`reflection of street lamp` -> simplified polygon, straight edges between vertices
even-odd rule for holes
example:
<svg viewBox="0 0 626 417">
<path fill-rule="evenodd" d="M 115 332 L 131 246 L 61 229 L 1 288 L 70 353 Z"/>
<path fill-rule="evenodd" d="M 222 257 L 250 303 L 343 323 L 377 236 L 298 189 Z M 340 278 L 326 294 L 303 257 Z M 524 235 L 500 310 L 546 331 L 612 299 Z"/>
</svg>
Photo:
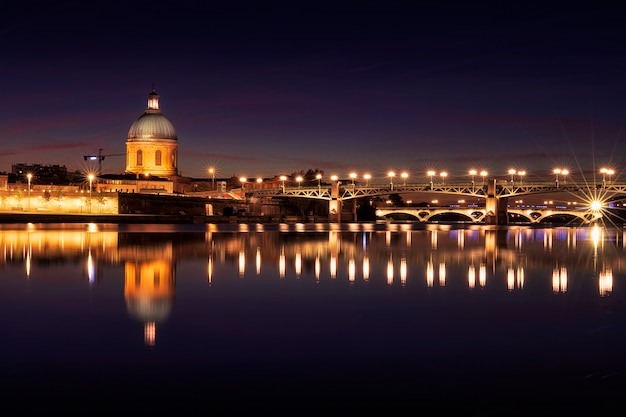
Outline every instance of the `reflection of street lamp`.
<svg viewBox="0 0 626 417">
<path fill-rule="evenodd" d="M 302 176 L 298 176 L 297 175 L 296 180 L 298 184 L 298 188 L 301 188 L 301 182 L 303 181 L 303 177 Z"/>
<path fill-rule="evenodd" d="M 28 183 L 28 211 L 30 211 L 31 206 L 30 208 L 31 202 L 30 204 L 31 196 L 31 187 L 32 173 L 28 173 L 27 175 Z"/>
<path fill-rule="evenodd" d="M 369 174 L 364 174 L 364 178 L 366 181 L 366 186 L 369 187 L 369 182 L 371 178 L 371 175 Z"/>
<path fill-rule="evenodd" d="M 89 174 L 89 211 L 91 214 L 92 196 L 92 185 L 94 177 L 94 175 L 93 174 Z"/>
<path fill-rule="evenodd" d="M 391 171 L 388 172 L 388 176 L 390 179 L 390 189 L 393 190 L 393 177 L 395 176 L 395 172 Z"/>
<path fill-rule="evenodd" d="M 442 184 L 445 184 L 445 178 L 447 177 L 448 173 L 444 171 L 445 172 L 441 172 L 440 175 L 442 179 Z"/>
<path fill-rule="evenodd" d="M 215 183 L 215 168 L 211 167 L 208 170 L 209 174 L 211 175 L 212 183 L 212 189 L 214 189 Z"/>
<path fill-rule="evenodd" d="M 431 190 L 433 187 L 433 177 L 436 173 L 435 171 L 429 170 L 427 173 L 427 174 L 430 178 L 430 184 Z"/>
<path fill-rule="evenodd" d="M 280 179 L 282 183 L 282 192 L 285 193 L 285 180 L 288 178 L 284 175 L 282 175 L 281 174 Z"/>
<path fill-rule="evenodd" d="M 403 185 L 406 186 L 406 178 L 408 178 L 408 174 L 407 172 L 403 172 L 402 171 L 401 176 L 403 179 Z"/>
</svg>

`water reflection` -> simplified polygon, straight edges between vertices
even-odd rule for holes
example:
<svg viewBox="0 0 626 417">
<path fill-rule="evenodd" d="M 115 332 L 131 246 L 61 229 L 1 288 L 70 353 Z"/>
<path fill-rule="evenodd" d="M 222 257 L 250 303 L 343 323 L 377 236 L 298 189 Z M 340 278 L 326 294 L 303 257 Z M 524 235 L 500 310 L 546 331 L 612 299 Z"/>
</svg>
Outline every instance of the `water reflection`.
<svg viewBox="0 0 626 417">
<path fill-rule="evenodd" d="M 152 324 L 170 313 L 176 279 L 176 263 L 182 259 L 202 258 L 207 260 L 208 284 L 231 278 L 228 274 L 216 275 L 216 270 L 235 262 L 240 280 L 254 274 L 271 276 L 276 268 L 276 275 L 281 278 L 345 279 L 351 283 L 384 277 L 388 285 L 424 285 L 428 287 L 445 287 L 463 275 L 466 289 L 482 288 L 503 281 L 508 291 L 523 290 L 527 268 L 549 268 L 551 287 L 554 292 L 567 292 L 568 270 L 574 267 L 579 275 L 583 270 L 593 273 L 597 280 L 599 295 L 606 296 L 612 289 L 613 274 L 622 272 L 624 231 L 597 227 L 583 228 L 551 228 L 457 229 L 447 227 L 403 230 L 402 225 L 387 225 L 381 230 L 369 225 L 347 225 L 343 230 L 337 225 L 278 225 L 274 231 L 263 225 L 237 225 L 235 229 L 210 225 L 204 230 L 197 228 L 182 230 L 174 226 L 129 226 L 127 231 L 113 226 L 90 225 L 79 227 L 54 228 L 30 224 L 25 230 L 0 230 L 3 264 L 24 264 L 26 278 L 50 263 L 84 262 L 87 281 L 97 285 L 99 264 L 123 264 L 125 279 L 124 295 L 132 315 Z"/>
</svg>

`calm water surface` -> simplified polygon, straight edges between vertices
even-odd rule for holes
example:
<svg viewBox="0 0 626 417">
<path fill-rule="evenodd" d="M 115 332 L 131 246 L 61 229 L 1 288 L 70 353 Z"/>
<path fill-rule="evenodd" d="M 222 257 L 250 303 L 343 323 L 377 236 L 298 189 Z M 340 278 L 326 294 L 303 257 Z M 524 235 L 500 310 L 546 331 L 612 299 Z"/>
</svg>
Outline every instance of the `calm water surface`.
<svg viewBox="0 0 626 417">
<path fill-rule="evenodd" d="M 622 392 L 626 387 L 625 233 L 623 229 L 587 227 L 548 228 L 390 224 L 179 225 L 33 224 L 29 225 L 0 225 L 0 312 L 2 399 L 26 412 L 34 410 L 186 411 L 197 414 L 213 411 L 273 411 L 293 415 L 308 412 L 406 411 L 429 414 L 451 411 L 461 415 L 527 415 L 541 411 L 592 411 L 604 416 L 623 410 Z"/>
</svg>

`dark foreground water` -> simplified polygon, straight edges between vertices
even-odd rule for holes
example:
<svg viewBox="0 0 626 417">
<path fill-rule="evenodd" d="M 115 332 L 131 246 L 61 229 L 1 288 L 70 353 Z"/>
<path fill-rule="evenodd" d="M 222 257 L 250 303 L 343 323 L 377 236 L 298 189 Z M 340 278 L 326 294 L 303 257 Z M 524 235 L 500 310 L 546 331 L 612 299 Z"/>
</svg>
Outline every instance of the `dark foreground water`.
<svg viewBox="0 0 626 417">
<path fill-rule="evenodd" d="M 588 411 L 598 415 L 621 415 L 626 379 L 625 235 L 623 229 L 460 226 L 403 224 L 145 225 L 0 225 L 0 367 L 2 408 L 17 410 L 21 416 L 33 412 L 120 412 L 206 414 L 266 413 L 296 415 L 375 412 L 420 415 L 531 415 L 547 411 L 558 413 Z"/>
</svg>

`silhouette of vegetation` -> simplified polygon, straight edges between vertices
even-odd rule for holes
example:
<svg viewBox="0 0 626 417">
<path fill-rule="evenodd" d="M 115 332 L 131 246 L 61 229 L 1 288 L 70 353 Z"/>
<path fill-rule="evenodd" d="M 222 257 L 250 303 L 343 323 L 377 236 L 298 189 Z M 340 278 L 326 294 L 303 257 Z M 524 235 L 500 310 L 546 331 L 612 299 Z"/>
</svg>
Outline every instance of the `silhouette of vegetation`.
<svg viewBox="0 0 626 417">
<path fill-rule="evenodd" d="M 389 199 L 392 203 L 393 206 L 400 207 L 404 207 L 405 205 L 405 203 L 402 196 L 400 194 L 394 193 L 389 195 Z"/>
<path fill-rule="evenodd" d="M 375 221 L 377 217 L 376 216 L 376 207 L 372 203 L 369 198 L 362 198 L 358 200 L 357 205 L 356 213 L 357 217 L 357 221 Z"/>
</svg>

